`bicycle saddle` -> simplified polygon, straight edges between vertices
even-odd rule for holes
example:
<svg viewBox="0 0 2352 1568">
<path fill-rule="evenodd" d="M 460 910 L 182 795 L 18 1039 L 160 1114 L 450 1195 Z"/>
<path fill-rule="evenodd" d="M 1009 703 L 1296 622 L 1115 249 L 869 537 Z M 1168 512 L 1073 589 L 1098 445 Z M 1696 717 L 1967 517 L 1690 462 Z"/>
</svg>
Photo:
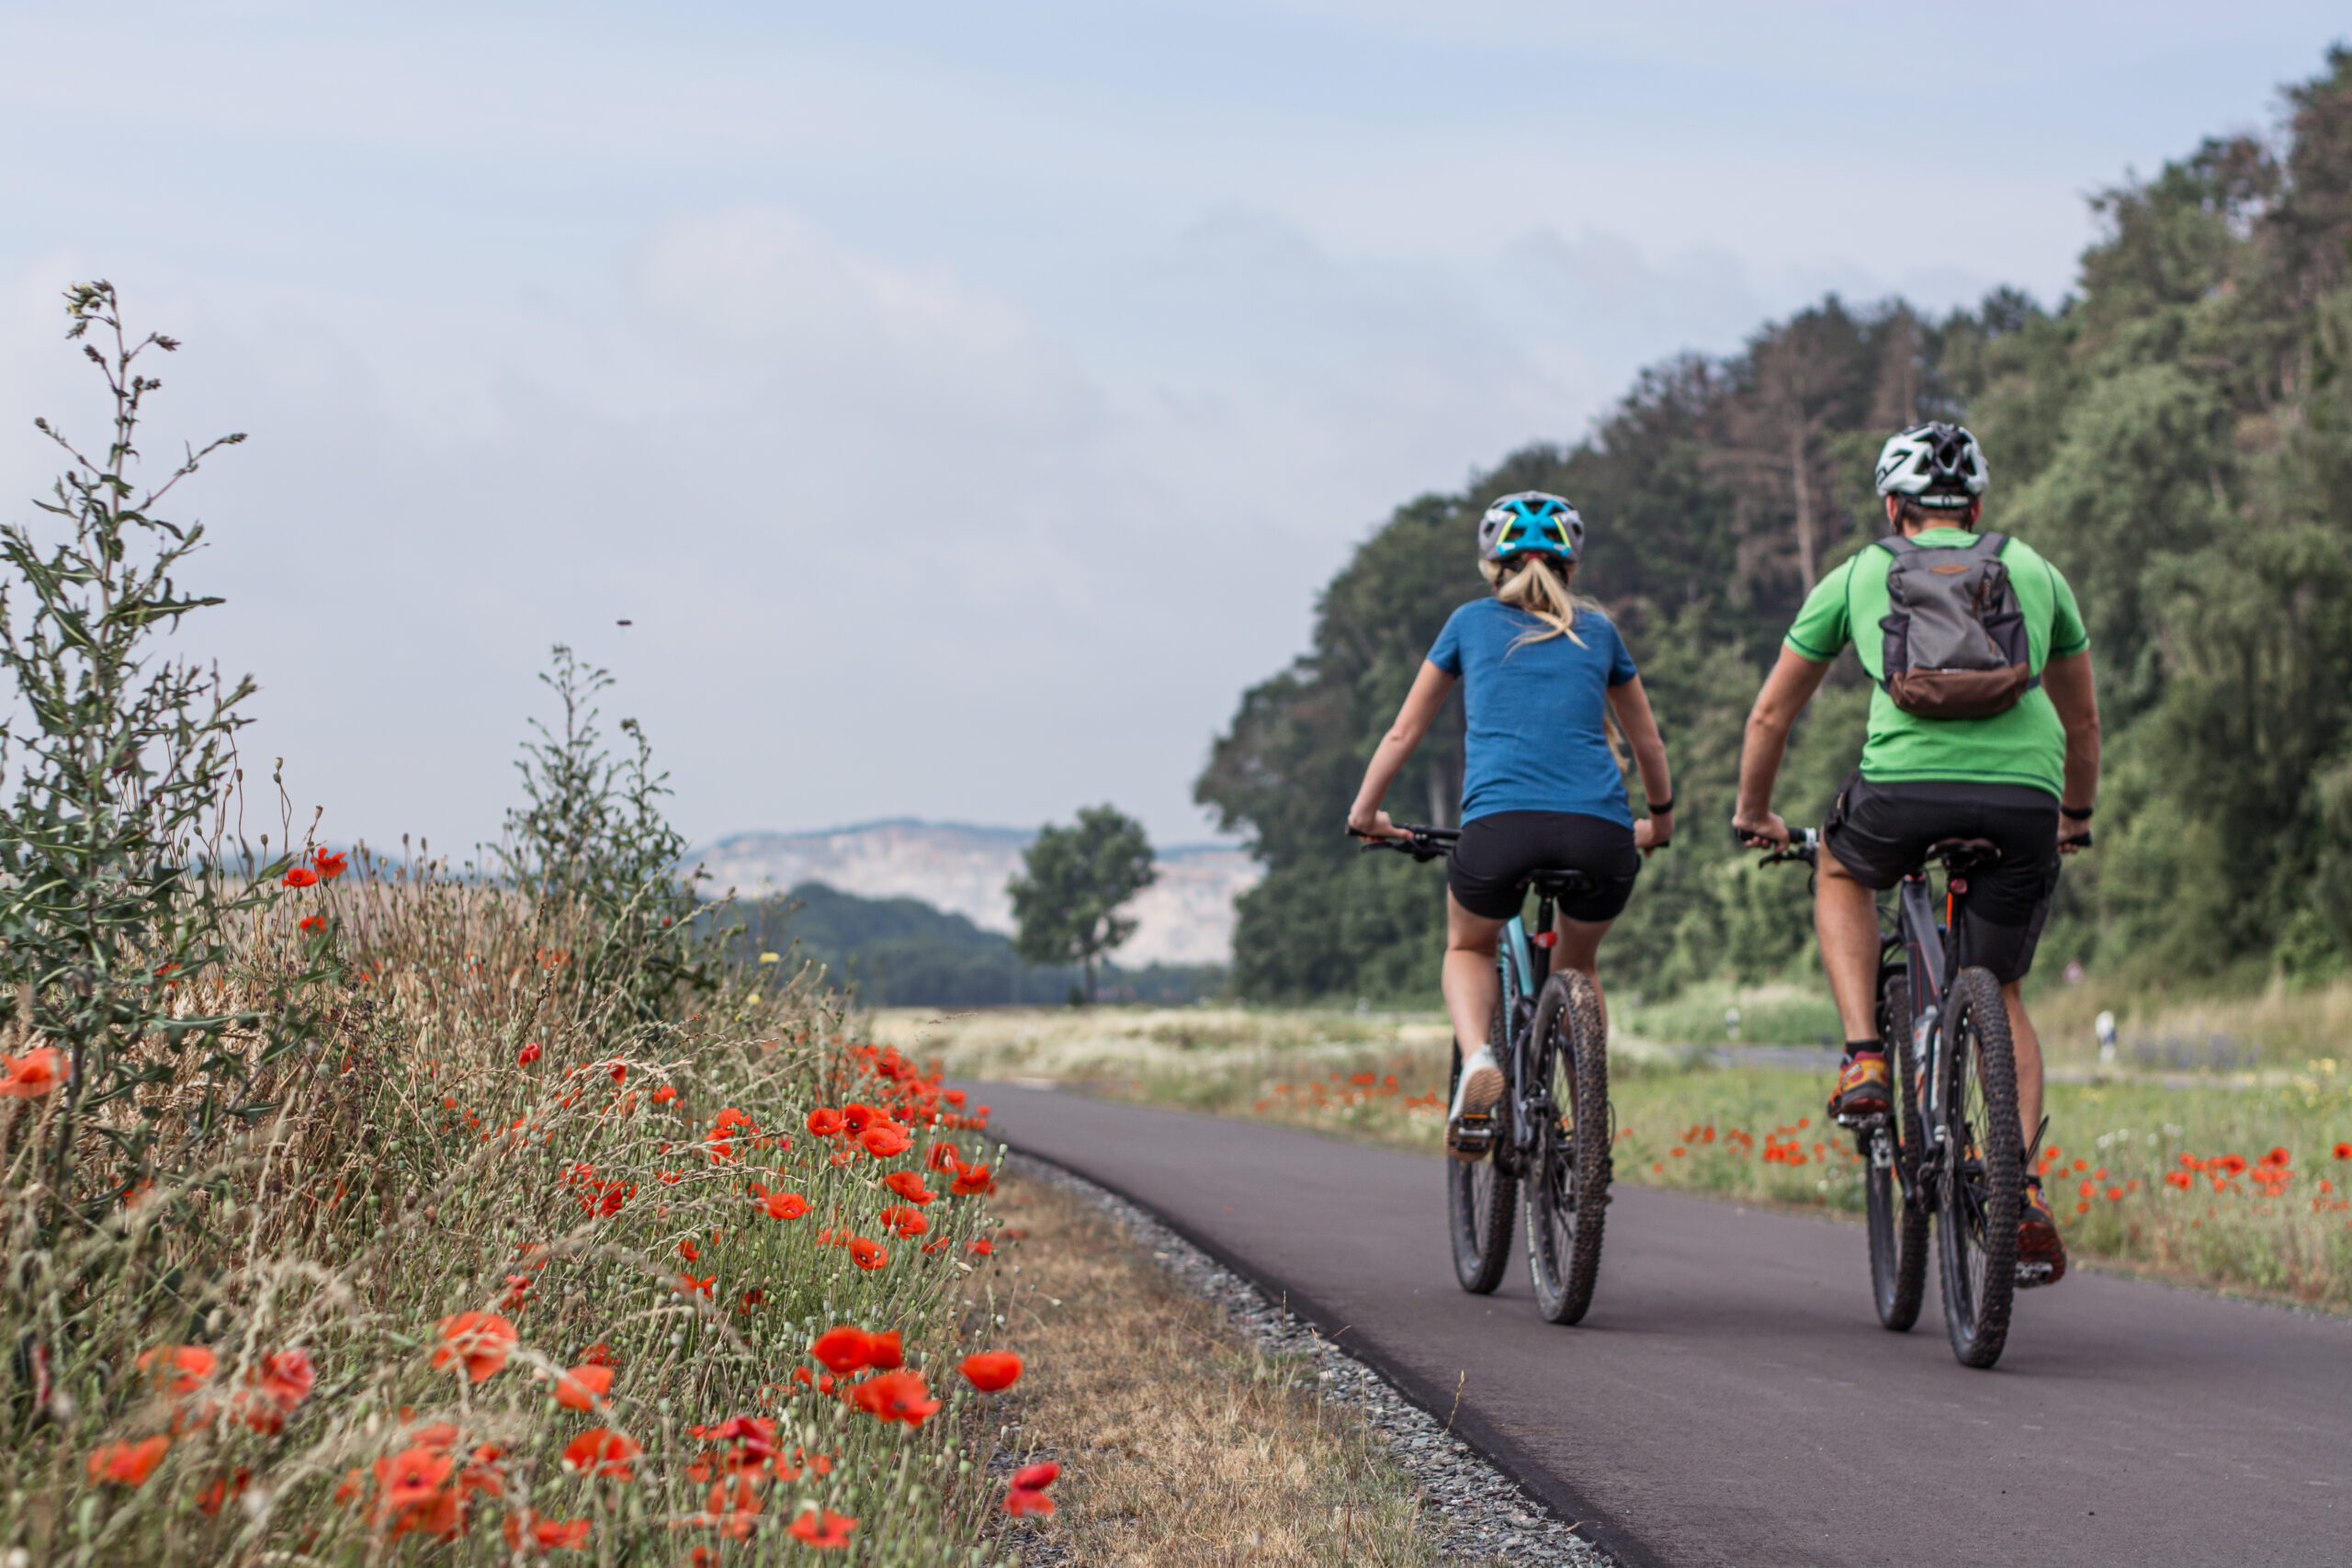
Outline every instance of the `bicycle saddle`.
<svg viewBox="0 0 2352 1568">
<path fill-rule="evenodd" d="M 1537 869 L 1529 874 L 1526 885 L 1542 895 L 1555 898 L 1589 893 L 1595 889 L 1596 884 L 1590 873 L 1576 868 Z"/>
<path fill-rule="evenodd" d="M 1997 863 L 2003 856 L 1998 845 L 1987 840 L 1954 838 L 1937 841 L 1928 847 L 1928 857 L 1941 862 L 1948 875 L 1963 876 L 1973 870 Z"/>
</svg>

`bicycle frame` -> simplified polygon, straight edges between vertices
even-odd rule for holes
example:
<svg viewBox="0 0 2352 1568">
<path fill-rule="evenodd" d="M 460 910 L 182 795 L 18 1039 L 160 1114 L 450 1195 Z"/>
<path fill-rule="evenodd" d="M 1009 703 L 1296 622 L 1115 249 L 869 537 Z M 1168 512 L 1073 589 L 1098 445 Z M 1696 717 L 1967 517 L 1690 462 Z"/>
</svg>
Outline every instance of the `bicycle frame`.
<svg viewBox="0 0 2352 1568">
<path fill-rule="evenodd" d="M 1902 948 L 1909 979 L 1913 1058 L 1923 1085 L 1920 1111 L 1928 1143 L 1917 1166 L 1920 1192 L 1906 1195 L 1906 1201 L 1933 1202 L 1931 1184 L 1940 1179 L 1949 1143 L 1942 1105 L 1943 1005 L 1960 969 L 1959 945 L 1938 919 L 1929 892 L 1928 874 L 1924 867 L 1904 878 L 1898 888 L 1895 932 L 1886 944 Z"/>
<path fill-rule="evenodd" d="M 1555 942 L 1555 899 L 1550 894 L 1539 894 L 1537 919 L 1532 933 L 1522 915 L 1510 919 L 1498 942 L 1498 967 L 1504 996 L 1513 1000 L 1505 1023 L 1510 1060 L 1505 1070 L 1514 1100 L 1510 1145 L 1515 1157 L 1532 1150 L 1537 1127 L 1552 1120 L 1548 1075 L 1537 1071 L 1532 1027 L 1535 999 L 1551 971 L 1551 950 Z"/>
</svg>

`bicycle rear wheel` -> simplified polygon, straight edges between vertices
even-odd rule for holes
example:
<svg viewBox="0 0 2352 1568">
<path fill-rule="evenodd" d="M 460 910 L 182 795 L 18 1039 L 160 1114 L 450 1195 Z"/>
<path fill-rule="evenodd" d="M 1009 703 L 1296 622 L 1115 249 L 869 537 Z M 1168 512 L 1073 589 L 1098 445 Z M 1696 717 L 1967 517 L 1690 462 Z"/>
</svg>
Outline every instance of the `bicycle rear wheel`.
<svg viewBox="0 0 2352 1568">
<path fill-rule="evenodd" d="M 1597 1280 L 1611 1166 L 1605 1027 L 1598 997 L 1586 976 L 1568 970 L 1549 978 L 1540 993 L 1532 1028 L 1538 1085 L 1547 1089 L 1547 1121 L 1538 1131 L 1532 1156 L 1526 1210 L 1530 1272 L 1540 1312 L 1551 1322 L 1571 1325 L 1586 1315 Z"/>
<path fill-rule="evenodd" d="M 2001 988 L 1986 970 L 1973 967 L 1961 971 L 1942 1026 L 1941 1117 L 1947 1138 L 1939 1197 L 1939 1249 L 1942 1305 L 1952 1351 L 1962 1365 L 1989 1369 L 2002 1354 L 2012 1305 L 2023 1174 L 2013 1048 Z"/>
<path fill-rule="evenodd" d="M 1868 1234 L 1874 1306 L 1883 1327 L 1904 1333 L 1915 1325 L 1923 1301 L 1929 1219 L 1924 1203 L 1905 1201 L 1917 1193 L 1917 1159 L 1924 1143 L 1911 1039 L 1910 995 L 1906 970 L 1891 966 L 1881 972 L 1879 1001 L 1880 1035 L 1887 1049 L 1896 1092 L 1896 1116 L 1862 1133 Z"/>
<path fill-rule="evenodd" d="M 1493 1142 L 1485 1158 L 1467 1163 L 1447 1157 L 1449 1232 L 1458 1283 L 1466 1292 L 1486 1295 L 1495 1290 L 1507 1265 L 1513 1213 L 1518 1199 L 1518 1178 L 1502 1164 L 1511 1139 L 1511 1094 L 1508 1089 L 1497 1106 Z M 1509 1061 L 1508 1022 L 1512 996 L 1508 983 L 1498 998 L 1490 1024 L 1489 1046 L 1498 1063 Z M 1463 1071 L 1463 1052 L 1456 1041 L 1447 1101 L 1451 1105 Z"/>
</svg>

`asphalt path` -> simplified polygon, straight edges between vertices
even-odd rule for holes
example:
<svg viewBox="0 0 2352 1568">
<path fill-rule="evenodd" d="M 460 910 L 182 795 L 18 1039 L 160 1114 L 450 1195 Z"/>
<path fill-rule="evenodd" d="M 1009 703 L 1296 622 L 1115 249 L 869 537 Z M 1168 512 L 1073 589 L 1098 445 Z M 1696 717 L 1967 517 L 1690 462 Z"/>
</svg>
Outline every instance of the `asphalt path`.
<svg viewBox="0 0 2352 1568">
<path fill-rule="evenodd" d="M 1563 1517 L 1626 1563 L 1741 1565 L 2280 1564 L 2352 1564 L 2352 1324 L 2078 1270 L 2056 1287 L 2021 1294 L 2003 1361 L 1991 1372 L 1963 1370 L 1950 1356 L 1931 1274 L 1921 1324 L 1902 1337 L 1879 1328 L 1869 1300 L 1865 1237 L 1860 1226 L 1637 1188 L 1616 1190 L 1595 1305 L 1576 1328 L 1543 1323 L 1520 1264 L 1492 1298 L 1469 1297 L 1454 1284 L 1443 1225 L 1442 1158 L 1374 1149 L 1283 1127 L 1110 1103 L 1052 1090 L 968 1084 L 1005 1143 L 1123 1193 L 1270 1292 L 1453 1427 Z"/>
</svg>

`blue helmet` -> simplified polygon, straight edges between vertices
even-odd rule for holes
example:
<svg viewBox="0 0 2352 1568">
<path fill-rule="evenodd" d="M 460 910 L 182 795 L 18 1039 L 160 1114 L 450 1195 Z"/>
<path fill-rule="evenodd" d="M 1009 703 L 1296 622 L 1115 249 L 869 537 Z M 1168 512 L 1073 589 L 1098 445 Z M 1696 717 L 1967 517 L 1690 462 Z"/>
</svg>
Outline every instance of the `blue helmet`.
<svg viewBox="0 0 2352 1568">
<path fill-rule="evenodd" d="M 1525 491 L 1499 498 L 1489 506 L 1481 522 L 1478 537 L 1481 558 L 1495 563 L 1523 554 L 1543 553 L 1573 562 L 1579 553 L 1585 534 L 1584 522 L 1572 504 L 1561 497 L 1540 491 Z"/>
</svg>

